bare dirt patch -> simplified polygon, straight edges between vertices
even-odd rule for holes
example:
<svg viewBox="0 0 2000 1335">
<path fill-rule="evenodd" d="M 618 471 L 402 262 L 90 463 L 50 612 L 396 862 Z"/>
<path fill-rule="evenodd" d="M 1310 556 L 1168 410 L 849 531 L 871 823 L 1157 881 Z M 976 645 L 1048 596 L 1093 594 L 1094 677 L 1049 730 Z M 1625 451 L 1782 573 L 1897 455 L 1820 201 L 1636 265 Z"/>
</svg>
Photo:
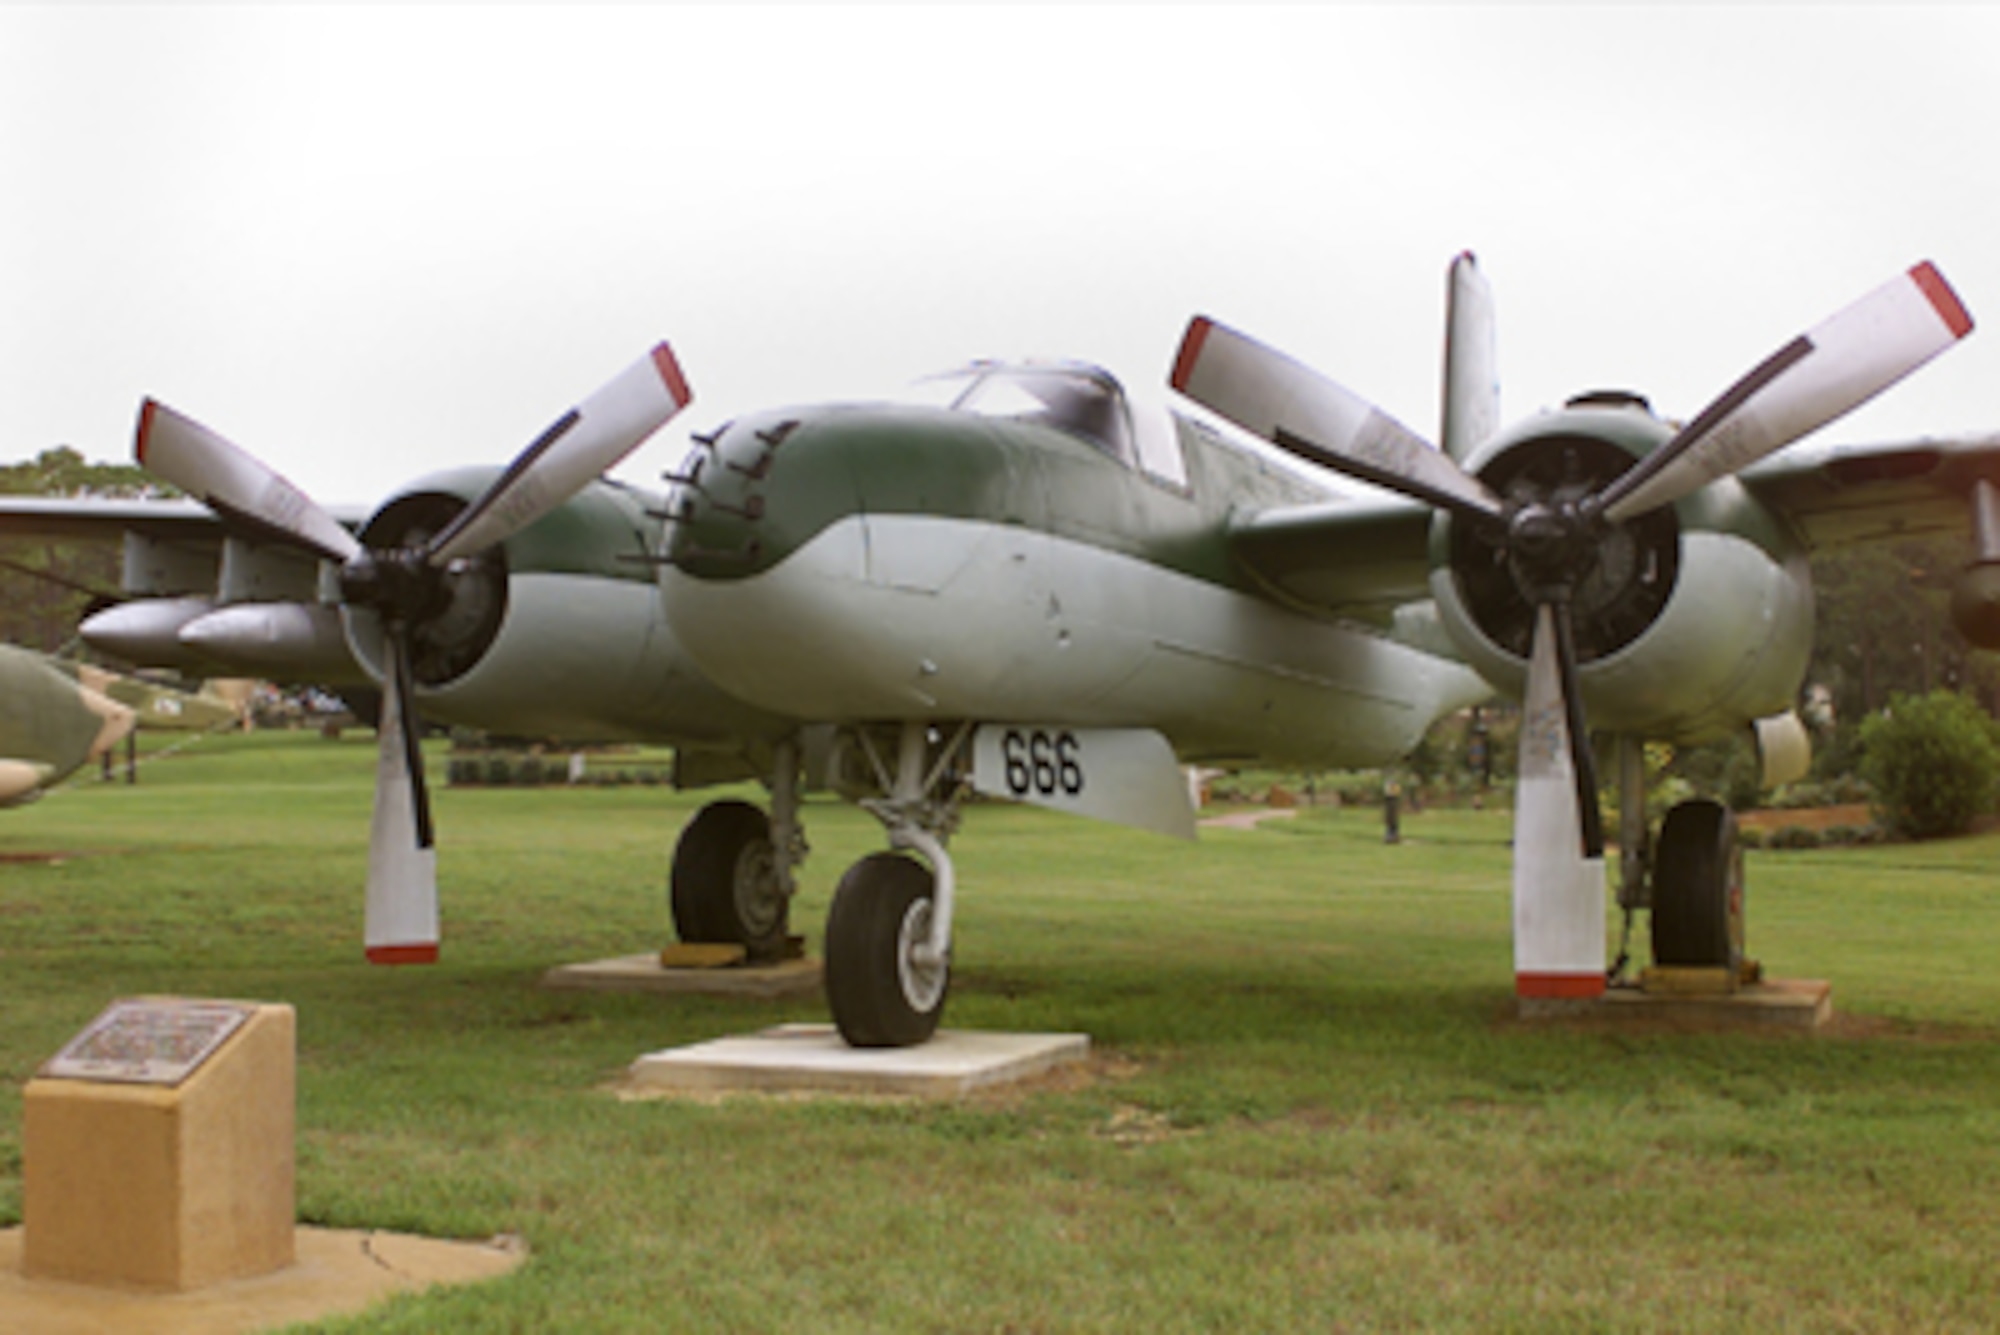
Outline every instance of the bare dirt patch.
<svg viewBox="0 0 2000 1335">
<path fill-rule="evenodd" d="M 1788 809 L 1771 808 L 1737 813 L 1740 828 L 1762 832 L 1783 828 L 1801 827 L 1819 830 L 1840 827 L 1857 827 L 1869 825 L 1872 820 L 1869 804 L 1853 803 L 1823 807 Z"/>
</svg>

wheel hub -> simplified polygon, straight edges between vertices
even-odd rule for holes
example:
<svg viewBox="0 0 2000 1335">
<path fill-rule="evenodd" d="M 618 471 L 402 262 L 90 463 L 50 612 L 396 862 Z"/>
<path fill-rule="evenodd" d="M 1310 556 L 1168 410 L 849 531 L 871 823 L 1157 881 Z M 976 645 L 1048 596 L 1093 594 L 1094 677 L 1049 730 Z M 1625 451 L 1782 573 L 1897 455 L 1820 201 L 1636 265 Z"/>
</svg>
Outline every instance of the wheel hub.
<svg viewBox="0 0 2000 1335">
<path fill-rule="evenodd" d="M 738 855 L 732 879 L 732 891 L 738 920 L 752 940 L 759 940 L 779 930 L 784 915 L 785 899 L 779 887 L 774 852 L 768 841 L 756 840 L 745 846 Z"/>
<path fill-rule="evenodd" d="M 929 948 L 933 908 L 931 899 L 922 899 L 911 904 L 904 916 L 899 933 L 897 956 L 899 977 L 904 996 L 912 1008 L 919 1012 L 930 1012 L 940 1003 L 948 979 L 948 961 L 937 957 Z"/>
</svg>

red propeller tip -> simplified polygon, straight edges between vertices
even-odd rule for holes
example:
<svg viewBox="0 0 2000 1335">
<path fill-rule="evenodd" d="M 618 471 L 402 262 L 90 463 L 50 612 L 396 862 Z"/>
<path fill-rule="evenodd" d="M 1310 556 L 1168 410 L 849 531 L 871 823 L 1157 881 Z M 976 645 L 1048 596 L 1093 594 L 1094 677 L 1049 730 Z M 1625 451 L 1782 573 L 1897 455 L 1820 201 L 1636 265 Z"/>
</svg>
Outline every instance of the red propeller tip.
<svg viewBox="0 0 2000 1335">
<path fill-rule="evenodd" d="M 371 964 L 385 965 L 430 964 L 439 959 L 439 945 L 435 942 L 400 945 L 368 947 L 365 954 Z"/>
<path fill-rule="evenodd" d="M 1974 322 L 1955 292 L 1933 263 L 1926 261 L 1913 268 L 1909 275 L 1930 302 L 1955 339 L 1962 339 L 1973 330 Z"/>
<path fill-rule="evenodd" d="M 670 346 L 662 341 L 653 351 L 652 358 L 664 384 L 677 407 L 685 407 L 693 397 L 686 379 Z"/>
<path fill-rule="evenodd" d="M 1170 386 L 1178 391 L 1185 391 L 1206 340 L 1214 324 L 1208 317 L 1198 316 L 1192 320 L 1185 335 L 1170 378 Z"/>
<path fill-rule="evenodd" d="M 135 458 L 140 465 L 144 466 L 155 417 L 161 406 L 156 400 L 149 397 L 142 402 L 135 442 Z"/>
</svg>

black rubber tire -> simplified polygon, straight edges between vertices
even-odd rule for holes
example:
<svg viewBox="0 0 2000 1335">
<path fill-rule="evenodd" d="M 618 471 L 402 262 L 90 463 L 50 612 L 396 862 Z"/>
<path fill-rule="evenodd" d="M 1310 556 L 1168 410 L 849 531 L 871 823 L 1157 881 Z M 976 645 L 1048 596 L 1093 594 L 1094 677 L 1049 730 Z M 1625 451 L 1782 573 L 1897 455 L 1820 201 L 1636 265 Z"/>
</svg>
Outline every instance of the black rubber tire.
<svg viewBox="0 0 2000 1335">
<path fill-rule="evenodd" d="M 705 805 L 683 830 L 675 849 L 670 876 L 671 909 L 676 933 L 683 942 L 743 944 L 752 960 L 780 958 L 785 950 L 789 927 L 789 904 L 777 895 L 769 819 L 762 810 L 746 802 L 725 799 Z M 753 877 L 764 880 L 761 888 L 744 882 Z"/>
<path fill-rule="evenodd" d="M 1741 968 L 1744 949 L 1744 882 L 1742 856 L 1733 813 L 1716 801 L 1697 799 L 1677 804 L 1666 816 L 1658 842 L 1653 881 L 1651 923 L 1654 961 L 1661 966 Z"/>
<path fill-rule="evenodd" d="M 904 955 L 906 929 L 927 928 L 934 891 L 932 872 L 915 860 L 892 853 L 876 853 L 849 868 L 836 889 L 827 921 L 823 970 L 825 989 L 836 1026 L 848 1045 L 859 1048 L 907 1047 L 926 1042 L 936 1031 L 948 993 L 949 963 L 941 976 L 928 978 L 928 995 L 913 999 L 905 982 Z"/>
</svg>

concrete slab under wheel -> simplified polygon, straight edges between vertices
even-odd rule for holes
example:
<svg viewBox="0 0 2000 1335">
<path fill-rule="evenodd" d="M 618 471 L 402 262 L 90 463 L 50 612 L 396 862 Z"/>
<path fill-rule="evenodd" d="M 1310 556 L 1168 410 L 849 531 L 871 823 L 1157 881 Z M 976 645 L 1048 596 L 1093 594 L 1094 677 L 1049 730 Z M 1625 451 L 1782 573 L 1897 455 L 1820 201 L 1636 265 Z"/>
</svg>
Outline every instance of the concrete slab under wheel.
<svg viewBox="0 0 2000 1335">
<path fill-rule="evenodd" d="M 1831 984 L 1823 980 L 1770 979 L 1724 995 L 1658 994 L 1631 988 L 1615 989 L 1588 1001 L 1518 1001 L 1518 1013 L 1523 1020 L 1559 1019 L 1609 1023 L 1654 1022 L 1692 1028 L 1750 1028 L 1811 1032 L 1823 1026 L 1832 1016 Z"/>
<path fill-rule="evenodd" d="M 1089 1037 L 1082 1034 L 1028 1034 L 941 1030 L 927 1043 L 910 1048 L 858 1049 L 847 1046 L 830 1024 L 796 1024 L 643 1055 L 630 1066 L 625 1089 L 631 1095 L 700 1092 L 810 1093 L 933 1098 L 955 1098 L 975 1090 L 1023 1080 L 1089 1056 Z"/>
<path fill-rule="evenodd" d="M 541 986 L 553 989 L 656 992 L 670 994 L 778 999 L 817 994 L 821 988 L 821 964 L 816 960 L 800 958 L 769 965 L 743 965 L 715 968 L 674 968 L 663 966 L 657 952 L 558 966 L 542 975 Z"/>
<path fill-rule="evenodd" d="M 527 1260 L 526 1248 L 510 1241 L 469 1243 L 359 1230 L 298 1229 L 296 1264 L 266 1275 L 229 1281 L 186 1292 L 156 1293 L 23 1278 L 21 1271 L 24 1231 L 19 1227 L 0 1231 L 0 1331 L 28 1335 L 233 1335 L 356 1313 L 390 1296 L 443 1284 L 473 1283 L 506 1274 Z"/>
</svg>

